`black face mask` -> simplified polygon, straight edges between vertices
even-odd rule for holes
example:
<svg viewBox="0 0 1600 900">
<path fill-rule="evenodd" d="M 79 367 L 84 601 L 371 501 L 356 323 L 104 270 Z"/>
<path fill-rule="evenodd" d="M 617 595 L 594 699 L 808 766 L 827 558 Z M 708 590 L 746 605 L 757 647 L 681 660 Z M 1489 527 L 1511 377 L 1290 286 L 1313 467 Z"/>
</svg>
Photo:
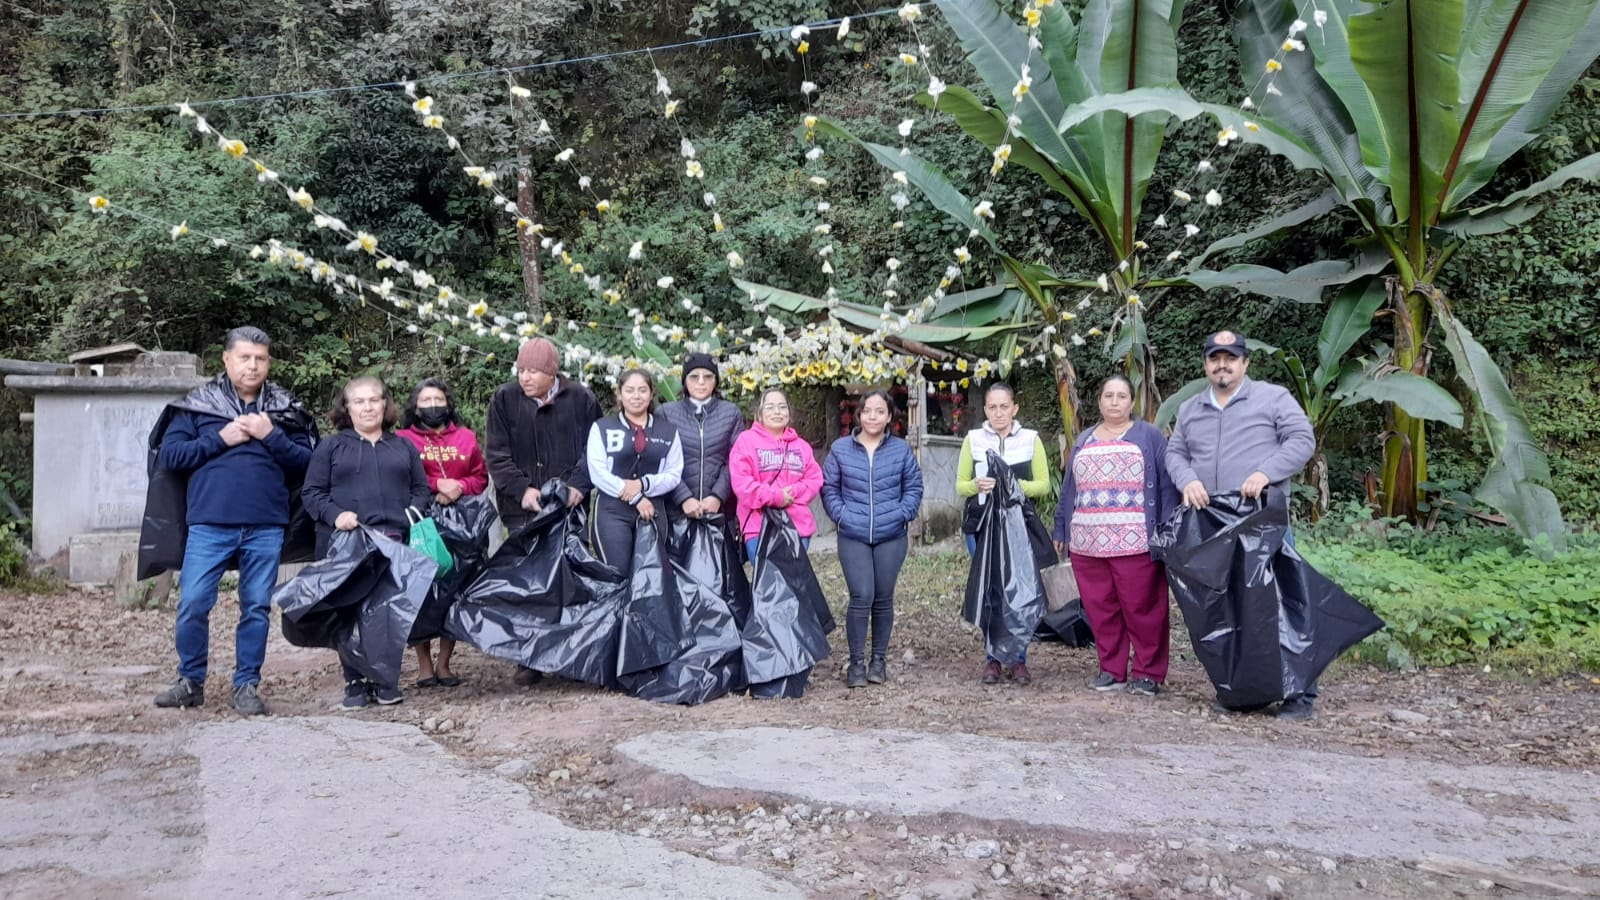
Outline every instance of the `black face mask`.
<svg viewBox="0 0 1600 900">
<path fill-rule="evenodd" d="M 431 429 L 437 429 L 448 423 L 450 419 L 450 412 L 448 407 L 434 406 L 436 407 L 418 407 L 417 412 L 417 419 L 425 426 Z"/>
</svg>

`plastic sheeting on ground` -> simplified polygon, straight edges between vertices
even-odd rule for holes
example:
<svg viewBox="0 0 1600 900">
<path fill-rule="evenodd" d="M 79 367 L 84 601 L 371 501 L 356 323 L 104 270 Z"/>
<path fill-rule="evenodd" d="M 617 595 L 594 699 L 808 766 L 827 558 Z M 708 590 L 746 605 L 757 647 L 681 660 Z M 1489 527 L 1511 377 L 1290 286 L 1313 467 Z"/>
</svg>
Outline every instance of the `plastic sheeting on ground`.
<svg viewBox="0 0 1600 900">
<path fill-rule="evenodd" d="M 658 702 L 692 705 L 715 699 L 743 686 L 742 643 L 735 608 L 749 609 L 750 588 L 735 541 L 730 538 L 725 519 L 721 515 L 699 518 L 675 517 L 669 526 L 668 547 L 678 602 L 686 618 L 690 646 L 661 667 L 622 678 L 623 686 L 633 696 Z"/>
<path fill-rule="evenodd" d="M 283 637 L 295 646 L 337 648 L 342 660 L 378 684 L 398 685 L 407 640 L 438 566 L 426 556 L 365 526 L 356 530 L 335 532 L 326 558 L 310 564 L 274 592 L 273 601 L 281 609 Z"/>
<path fill-rule="evenodd" d="M 1036 628 L 1035 636 L 1038 640 L 1048 642 L 1058 642 L 1074 648 L 1081 648 L 1094 646 L 1094 638 L 1092 629 L 1087 619 L 1080 599 L 1074 599 L 1058 610 L 1045 612 L 1041 617 Z"/>
<path fill-rule="evenodd" d="M 1047 532 L 1032 509 L 1012 471 L 996 453 L 988 452 L 988 472 L 996 480 L 979 514 L 975 534 L 975 551 L 971 561 L 962 614 L 964 619 L 984 633 L 987 655 L 1007 666 L 1020 662 L 1044 612 L 1045 600 L 1039 569 L 1054 561 L 1054 550 Z M 1050 550 L 1046 559 L 1039 558 L 1047 546 Z"/>
<path fill-rule="evenodd" d="M 474 580 L 481 571 L 486 560 L 491 534 L 498 525 L 498 515 L 490 498 L 485 494 L 462 496 L 455 503 L 442 505 L 434 502 L 428 513 L 454 560 L 452 571 L 437 576 L 418 616 L 409 639 L 414 643 L 444 636 L 445 617 L 463 588 Z"/>
<path fill-rule="evenodd" d="M 811 668 L 832 651 L 825 636 L 836 626 L 791 518 L 777 509 L 765 509 L 752 582 L 752 610 L 742 629 L 744 667 L 752 696 L 800 697 Z"/>
<path fill-rule="evenodd" d="M 545 673 L 607 687 L 617 687 L 617 665 L 622 629 L 622 616 L 630 587 L 621 574 L 595 559 L 582 542 L 583 518 L 581 508 L 568 510 L 556 499 L 565 489 L 546 485 L 544 507 L 490 557 L 475 580 L 464 588 L 446 616 L 445 633 L 451 637 L 471 644 L 485 653 Z"/>
<path fill-rule="evenodd" d="M 635 523 L 635 537 L 629 582 L 630 589 L 624 605 L 620 643 L 616 671 L 619 677 L 637 674 L 663 666 L 691 646 L 684 608 L 666 552 L 664 536 L 664 517 Z"/>
<path fill-rule="evenodd" d="M 1289 528 L 1288 508 L 1256 502 L 1231 493 L 1211 497 L 1210 505 L 1202 509 L 1180 508 L 1151 541 L 1152 550 L 1166 565 L 1169 580 L 1197 654 L 1225 706 L 1248 709 L 1300 695 L 1338 655 L 1384 626 L 1384 622 L 1345 591 L 1313 569 L 1286 541 Z"/>
</svg>

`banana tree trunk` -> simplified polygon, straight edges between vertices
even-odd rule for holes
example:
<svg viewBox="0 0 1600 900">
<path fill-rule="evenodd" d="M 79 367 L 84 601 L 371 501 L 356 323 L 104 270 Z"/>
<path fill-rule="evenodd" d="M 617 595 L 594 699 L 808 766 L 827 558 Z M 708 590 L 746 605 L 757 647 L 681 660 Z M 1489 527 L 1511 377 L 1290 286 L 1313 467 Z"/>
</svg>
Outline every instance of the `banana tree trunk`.
<svg viewBox="0 0 1600 900">
<path fill-rule="evenodd" d="M 1415 523 L 1422 498 L 1421 486 L 1427 479 L 1426 421 L 1410 416 L 1393 404 L 1388 404 L 1389 435 L 1385 442 L 1382 481 L 1383 515 L 1399 516 Z M 1398 276 L 1386 278 L 1388 303 L 1394 323 L 1395 338 L 1394 347 L 1396 366 L 1421 377 L 1427 377 L 1431 354 L 1425 342 L 1430 320 L 1430 306 L 1427 296 L 1406 286 Z"/>
</svg>

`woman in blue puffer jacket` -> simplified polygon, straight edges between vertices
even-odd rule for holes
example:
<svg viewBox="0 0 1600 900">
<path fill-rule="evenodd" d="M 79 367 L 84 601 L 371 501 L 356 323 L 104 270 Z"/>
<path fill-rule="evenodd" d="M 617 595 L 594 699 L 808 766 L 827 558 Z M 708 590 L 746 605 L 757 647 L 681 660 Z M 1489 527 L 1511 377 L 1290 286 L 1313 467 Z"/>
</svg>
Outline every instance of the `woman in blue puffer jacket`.
<svg viewBox="0 0 1600 900">
<path fill-rule="evenodd" d="M 837 525 L 838 556 L 850 595 L 846 628 L 850 654 L 846 686 L 853 688 L 887 682 L 886 656 L 893 619 L 893 597 L 897 579 L 908 549 L 907 525 L 919 512 L 923 490 L 922 471 L 907 441 L 886 433 L 891 417 L 891 398 L 886 391 L 872 390 L 861 399 L 858 432 L 834 441 L 823 467 L 822 497 L 826 513 Z M 872 640 L 870 664 L 864 666 L 869 620 Z"/>
</svg>

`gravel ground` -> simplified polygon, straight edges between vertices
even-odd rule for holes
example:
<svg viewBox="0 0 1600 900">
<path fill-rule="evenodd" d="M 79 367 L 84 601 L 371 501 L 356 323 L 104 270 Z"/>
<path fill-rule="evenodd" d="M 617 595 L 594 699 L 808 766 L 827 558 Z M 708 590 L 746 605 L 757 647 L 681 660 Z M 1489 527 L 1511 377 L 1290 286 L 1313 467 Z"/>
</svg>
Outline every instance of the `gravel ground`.
<svg viewBox="0 0 1600 900">
<path fill-rule="evenodd" d="M 1497 767 L 1600 794 L 1600 680 L 1581 677 L 1539 683 L 1466 668 L 1410 673 L 1339 664 L 1325 676 L 1316 719 L 1294 725 L 1258 715 L 1220 718 L 1209 710 L 1210 690 L 1178 624 L 1168 688 L 1155 700 L 1083 688 L 1098 668 L 1092 651 L 1037 645 L 1029 659 L 1036 681 L 1029 687 L 978 685 L 982 643 L 957 616 L 965 558 L 937 548 L 913 553 L 902 581 L 889 685 L 849 692 L 838 679 L 838 655 L 817 671 L 806 699 L 779 703 L 727 698 L 696 708 L 663 707 L 560 681 L 516 689 L 509 666 L 464 647 L 454 668 L 467 683 L 456 689 L 410 690 L 400 706 L 362 712 L 358 721 L 414 729 L 459 764 L 526 788 L 525 803 L 576 828 L 646 838 L 674 850 L 757 871 L 816 896 L 1024 897 L 1385 896 L 1600 893 L 1600 854 L 1591 843 L 1557 859 L 1513 853 L 1460 863 L 1439 852 L 1499 834 L 1532 840 L 1543 827 L 1576 827 L 1591 807 L 1564 809 L 1543 794 L 1453 776 L 1471 767 Z M 0 834 L 0 894 L 37 896 L 121 895 L 91 888 L 120 870 L 125 883 L 160 882 L 201 854 L 180 787 L 192 778 L 195 727 L 245 728 L 225 706 L 235 606 L 225 597 L 213 618 L 213 674 L 208 705 L 192 711 L 156 710 L 149 700 L 172 675 L 172 610 L 122 610 L 104 592 L 73 590 L 50 596 L 0 596 L 0 739 L 36 748 L 6 755 L 0 790 L 13 819 Z M 1030 803 L 910 805 L 860 789 L 856 798 L 806 796 L 834 776 L 847 780 L 891 733 L 911 739 L 986 740 L 1009 772 L 1033 758 L 1103 759 L 1118 778 L 1146 778 L 1153 760 L 1295 758 L 1364 779 L 1365 792 L 1324 791 L 1328 805 L 1291 835 L 1272 818 L 1207 817 L 1238 792 L 1237 782 L 1189 786 L 1177 828 L 1112 816 L 1108 827 L 1039 812 L 1062 786 L 1022 777 Z M 100 867 L 73 862 L 72 841 L 120 834 L 113 822 L 82 822 L 85 810 L 39 796 L 63 785 L 108 778 L 133 798 L 149 797 L 171 826 L 152 840 L 164 852 L 101 856 Z M 718 783 L 682 761 L 652 766 L 617 749 L 640 739 L 671 747 L 673 732 L 743 735 L 772 728 L 771 780 Z M 324 716 L 341 695 L 333 653 L 290 647 L 274 633 L 261 689 L 278 717 Z M 1447 837 L 1425 847 L 1396 840 L 1389 852 L 1353 852 L 1344 829 L 1377 811 L 1388 791 Z M 795 728 L 838 737 L 856 753 L 781 759 L 803 741 L 782 736 Z M 409 816 L 426 816 L 428 779 L 370 800 Z M 845 596 L 834 558 L 819 552 L 816 566 L 830 597 Z M 1419 792 L 1416 768 L 1447 773 Z M 1314 840 L 1318 825 L 1331 829 L 1325 844 Z"/>
</svg>

